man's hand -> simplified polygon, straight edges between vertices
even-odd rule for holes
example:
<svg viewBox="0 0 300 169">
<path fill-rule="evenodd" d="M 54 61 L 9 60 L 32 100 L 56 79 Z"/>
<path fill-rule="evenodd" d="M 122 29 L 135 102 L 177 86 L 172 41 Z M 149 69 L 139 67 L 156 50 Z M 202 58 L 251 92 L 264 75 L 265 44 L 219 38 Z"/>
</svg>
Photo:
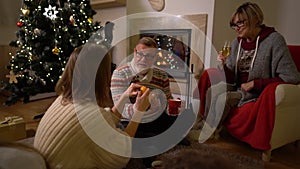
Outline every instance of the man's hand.
<svg viewBox="0 0 300 169">
<path fill-rule="evenodd" d="M 150 105 L 149 98 L 150 90 L 148 87 L 143 94 L 141 91 L 139 91 L 137 96 L 135 106 L 134 104 L 135 108 L 139 111 L 142 111 L 143 112 L 147 110 L 147 109 Z"/>
<path fill-rule="evenodd" d="M 128 97 L 126 98 L 130 97 L 134 97 L 137 96 L 139 89 L 140 91 L 141 85 L 135 83 L 131 83 L 131 84 L 123 94 L 123 97 Z"/>
</svg>

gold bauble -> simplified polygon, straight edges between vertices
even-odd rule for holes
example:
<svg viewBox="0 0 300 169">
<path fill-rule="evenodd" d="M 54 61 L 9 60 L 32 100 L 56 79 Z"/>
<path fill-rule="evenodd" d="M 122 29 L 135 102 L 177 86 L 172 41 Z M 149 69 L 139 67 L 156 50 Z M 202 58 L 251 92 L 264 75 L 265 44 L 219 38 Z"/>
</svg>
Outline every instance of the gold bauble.
<svg viewBox="0 0 300 169">
<path fill-rule="evenodd" d="M 90 24 L 91 22 L 92 24 L 93 20 L 92 18 L 88 18 L 87 20 Z"/>
<path fill-rule="evenodd" d="M 33 55 L 30 55 L 29 58 L 32 62 L 33 61 L 37 59 L 37 57 Z"/>
<path fill-rule="evenodd" d="M 21 10 L 24 16 L 25 14 L 25 16 L 29 15 L 30 11 L 29 9 L 21 9 Z"/>
<path fill-rule="evenodd" d="M 60 51 L 55 45 L 55 48 L 52 49 L 52 53 L 56 55 L 58 55 Z"/>
</svg>

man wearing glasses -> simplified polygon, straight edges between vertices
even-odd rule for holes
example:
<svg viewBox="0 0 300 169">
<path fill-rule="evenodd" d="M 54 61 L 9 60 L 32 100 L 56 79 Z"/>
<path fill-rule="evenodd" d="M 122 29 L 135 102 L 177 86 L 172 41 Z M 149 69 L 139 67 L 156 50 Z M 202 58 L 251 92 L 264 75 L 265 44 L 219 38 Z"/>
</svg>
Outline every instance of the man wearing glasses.
<svg viewBox="0 0 300 169">
<path fill-rule="evenodd" d="M 142 37 L 138 42 L 134 49 L 134 54 L 133 58 L 130 62 L 116 68 L 113 73 L 111 81 L 111 90 L 112 96 L 114 103 L 118 102 L 123 92 L 125 92 L 131 83 L 136 83 L 145 86 L 151 90 L 159 89 L 163 94 L 159 96 L 155 96 L 151 99 L 156 99 L 155 105 L 151 105 L 148 110 L 143 117 L 142 124 L 140 124 L 137 132 L 136 137 L 144 138 L 154 136 L 159 134 L 163 132 L 169 128 L 173 123 L 176 119 L 176 117 L 167 115 L 165 111 L 166 107 L 166 103 L 162 103 L 158 97 L 165 97 L 165 102 L 172 97 L 170 90 L 169 79 L 168 75 L 165 71 L 154 66 L 154 64 L 157 59 L 157 45 L 154 39 L 147 37 Z M 126 126 L 128 122 L 132 117 L 135 103 L 135 98 L 129 98 L 127 103 L 123 109 L 124 110 L 119 110 L 122 114 L 122 125 Z M 161 111 L 158 109 L 164 109 Z"/>
</svg>

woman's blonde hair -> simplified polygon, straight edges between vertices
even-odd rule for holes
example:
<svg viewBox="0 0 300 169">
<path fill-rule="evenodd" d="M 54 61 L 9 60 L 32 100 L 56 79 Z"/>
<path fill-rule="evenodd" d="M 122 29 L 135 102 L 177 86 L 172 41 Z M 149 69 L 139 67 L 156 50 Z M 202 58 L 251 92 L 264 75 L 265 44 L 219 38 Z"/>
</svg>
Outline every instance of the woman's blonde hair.
<svg viewBox="0 0 300 169">
<path fill-rule="evenodd" d="M 264 16 L 262 11 L 260 7 L 255 3 L 250 2 L 246 2 L 239 6 L 233 14 L 230 21 L 230 26 L 234 25 L 234 20 L 236 16 L 240 19 L 238 20 L 245 20 L 247 25 L 248 24 L 251 27 L 255 27 L 260 26 L 263 24 Z"/>
</svg>

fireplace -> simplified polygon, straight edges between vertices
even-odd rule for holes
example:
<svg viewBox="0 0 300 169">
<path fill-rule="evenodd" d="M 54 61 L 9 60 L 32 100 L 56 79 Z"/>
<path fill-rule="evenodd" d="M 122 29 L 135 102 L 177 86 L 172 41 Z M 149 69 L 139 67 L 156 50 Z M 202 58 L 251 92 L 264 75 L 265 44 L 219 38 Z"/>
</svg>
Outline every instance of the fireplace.
<svg viewBox="0 0 300 169">
<path fill-rule="evenodd" d="M 171 77 L 181 78 L 185 78 L 189 70 L 190 60 L 190 51 L 191 35 L 192 29 L 154 29 L 152 30 L 140 30 L 140 38 L 146 36 L 151 37 L 157 42 L 158 48 L 158 59 L 154 65 L 168 72 Z"/>
</svg>

